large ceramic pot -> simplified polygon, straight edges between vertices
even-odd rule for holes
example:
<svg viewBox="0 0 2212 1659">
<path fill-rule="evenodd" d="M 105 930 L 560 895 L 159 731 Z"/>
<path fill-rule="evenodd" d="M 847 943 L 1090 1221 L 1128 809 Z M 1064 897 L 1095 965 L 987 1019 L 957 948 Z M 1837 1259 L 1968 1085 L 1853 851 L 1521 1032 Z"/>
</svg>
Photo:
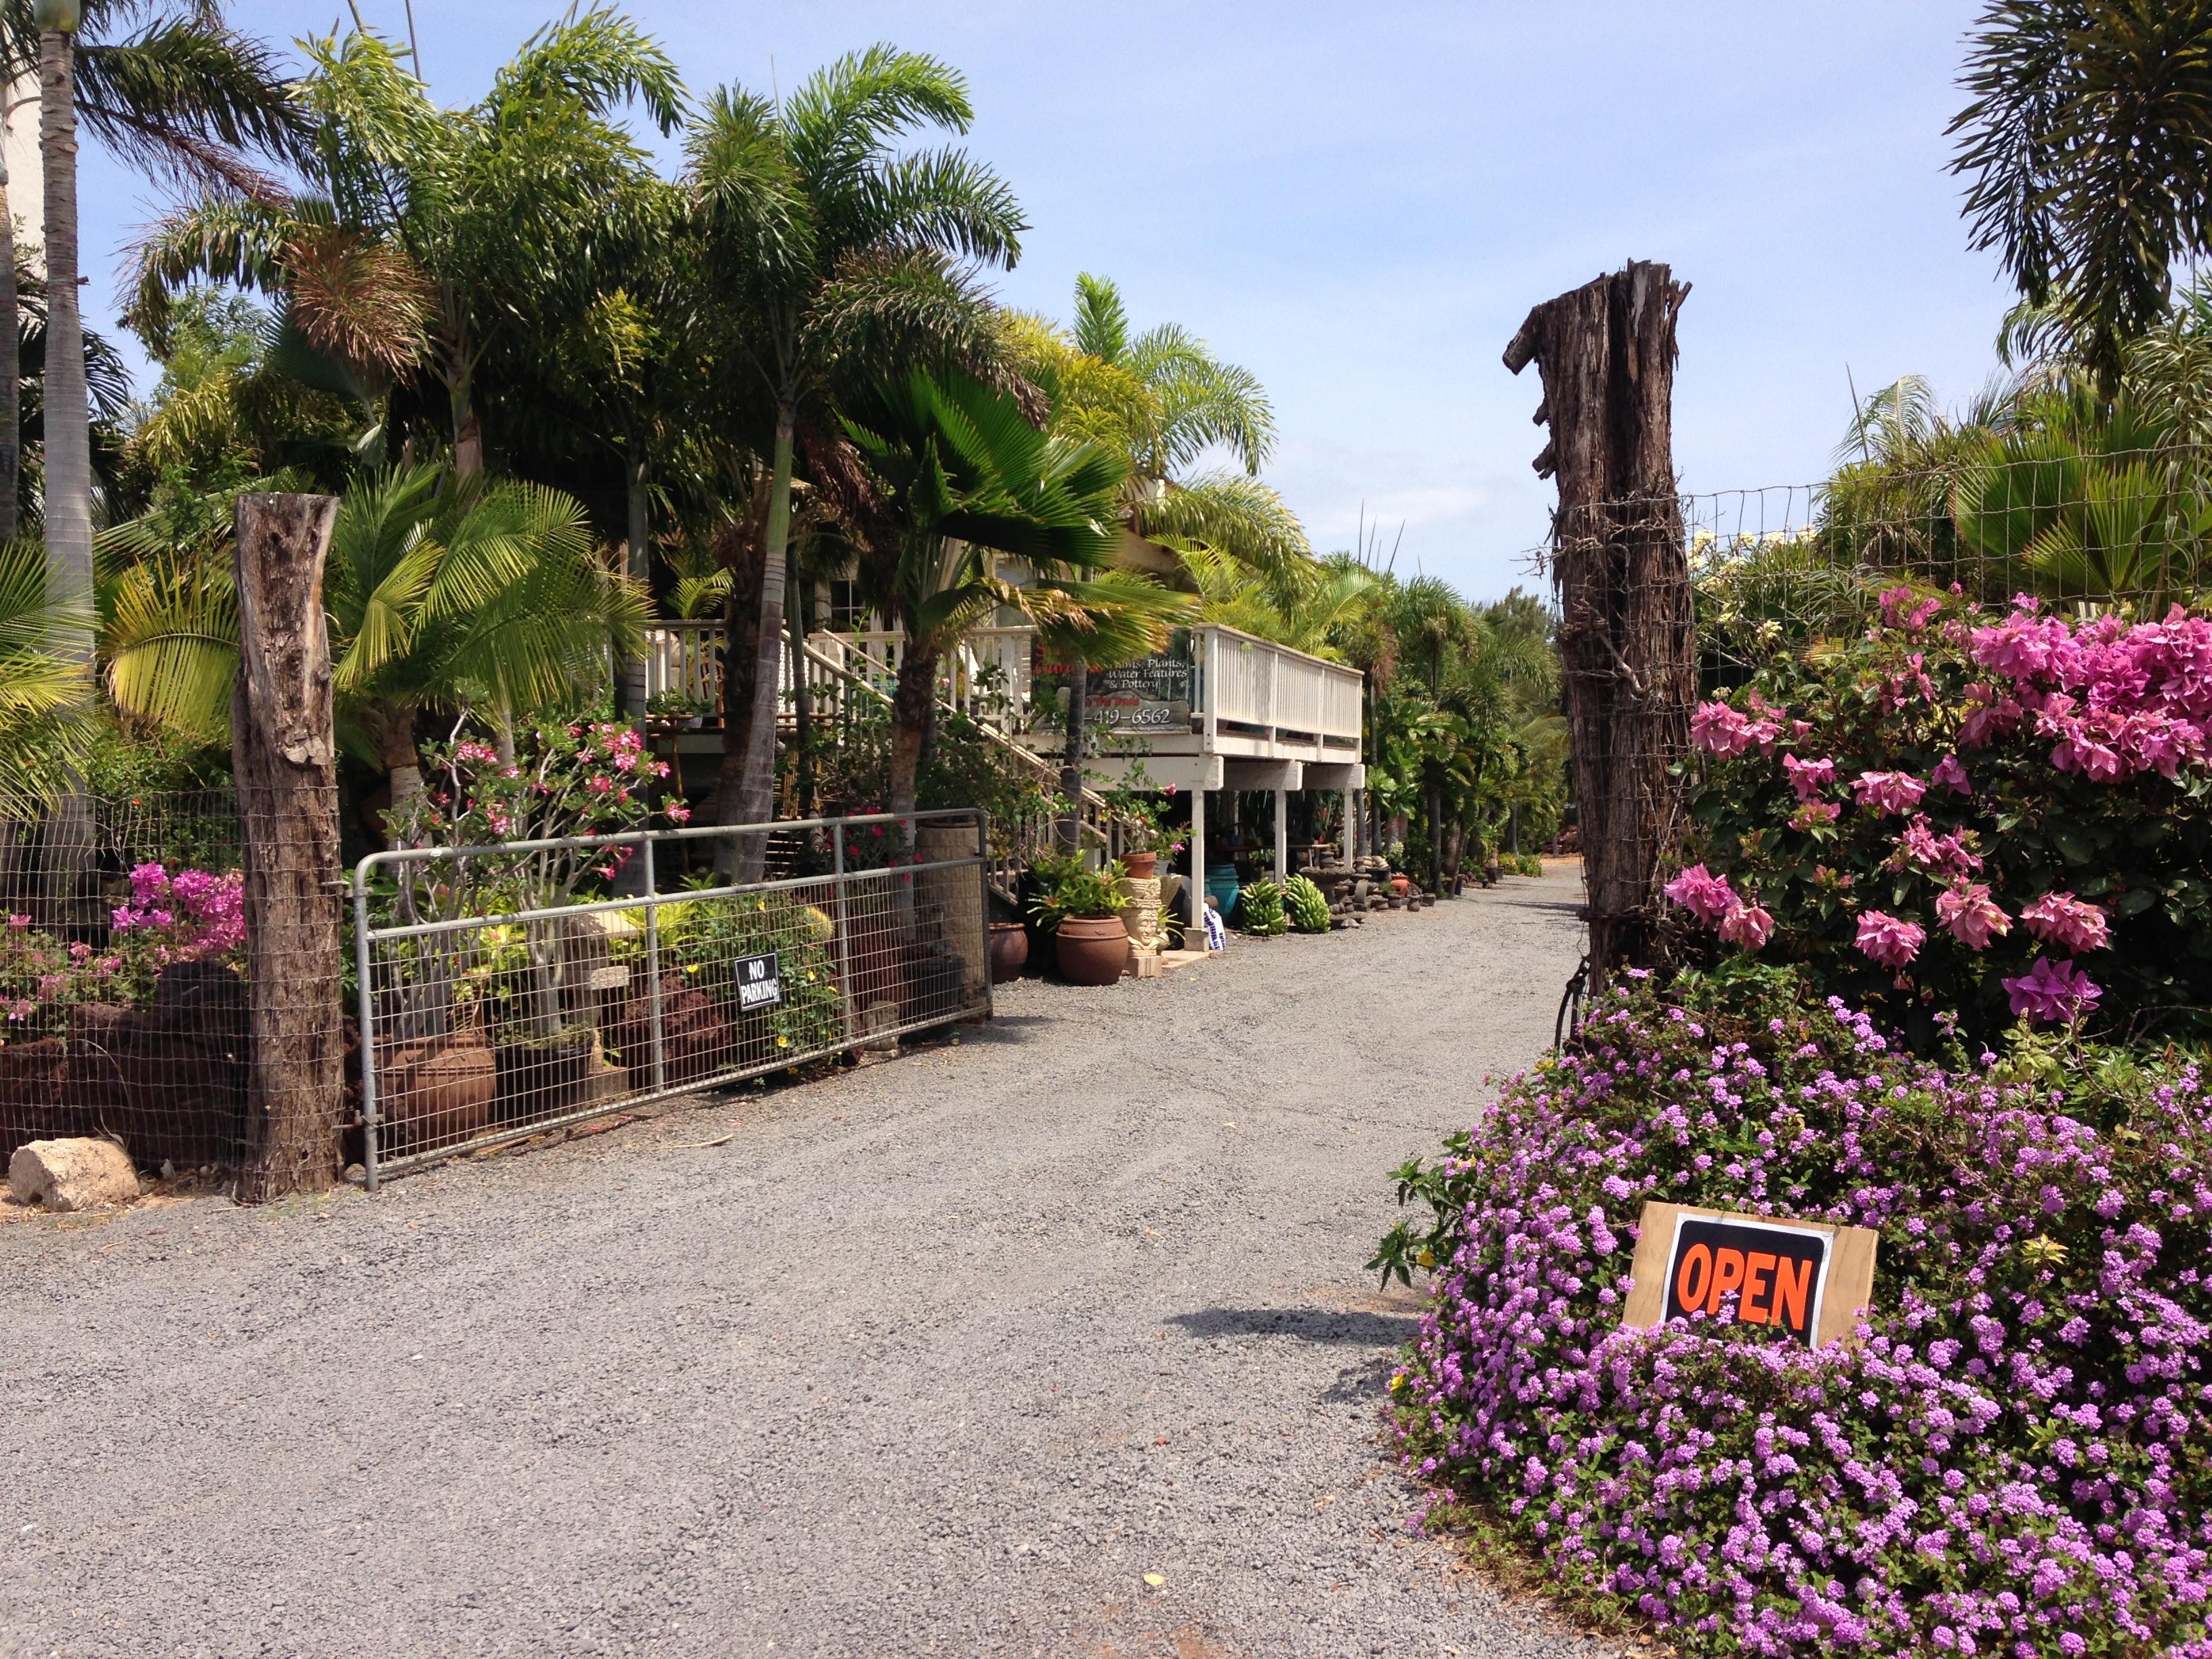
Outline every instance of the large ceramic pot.
<svg viewBox="0 0 2212 1659">
<path fill-rule="evenodd" d="M 1122 860 L 1127 877 L 1137 878 L 1147 878 L 1156 875 L 1158 854 L 1153 851 L 1125 853 Z"/>
<path fill-rule="evenodd" d="M 413 1152 L 457 1145 L 483 1133 L 489 1125 L 499 1079 L 493 1052 L 474 1031 L 453 1036 L 401 1046 L 380 1057 L 378 1070 L 379 1152 L 380 1157 L 398 1157 Z"/>
<path fill-rule="evenodd" d="M 1232 916 L 1241 893 L 1241 884 L 1237 868 L 1233 863 L 1224 863 L 1206 867 L 1205 887 L 1206 894 L 1213 898 L 1224 923 Z"/>
<path fill-rule="evenodd" d="M 1019 977 L 1025 969 L 1029 955 L 1028 929 L 1021 922 L 996 922 L 990 925 L 988 948 L 991 981 L 994 986 Z"/>
<path fill-rule="evenodd" d="M 501 1123 L 514 1123 L 554 1116 L 573 1106 L 580 1098 L 583 1083 L 596 1052 L 596 1036 L 591 1030 L 567 1031 L 550 1039 L 507 1042 L 495 1046 L 496 1090 L 492 1115 Z"/>
<path fill-rule="evenodd" d="M 1073 983 L 1093 987 L 1114 984 L 1122 975 L 1129 957 L 1129 939 L 1125 924 L 1119 915 L 1106 918 L 1068 917 L 1062 920 L 1055 935 L 1058 963 L 1062 975 Z"/>
</svg>

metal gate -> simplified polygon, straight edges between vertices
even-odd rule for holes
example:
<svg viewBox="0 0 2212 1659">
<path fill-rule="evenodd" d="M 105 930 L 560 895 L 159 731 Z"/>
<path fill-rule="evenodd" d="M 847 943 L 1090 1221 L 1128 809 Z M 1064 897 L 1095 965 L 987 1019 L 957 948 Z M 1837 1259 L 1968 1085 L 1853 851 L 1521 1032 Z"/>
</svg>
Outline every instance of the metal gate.
<svg viewBox="0 0 2212 1659">
<path fill-rule="evenodd" d="M 652 831 L 476 847 L 398 848 L 361 860 L 354 878 L 361 1152 L 368 1183 L 443 1157 L 527 1138 L 637 1104 L 772 1073 L 990 1012 L 986 816 L 961 810 Z M 714 854 L 732 845 L 766 848 L 764 880 L 727 884 L 710 872 Z M 575 902 L 587 886 L 616 896 Z"/>
</svg>

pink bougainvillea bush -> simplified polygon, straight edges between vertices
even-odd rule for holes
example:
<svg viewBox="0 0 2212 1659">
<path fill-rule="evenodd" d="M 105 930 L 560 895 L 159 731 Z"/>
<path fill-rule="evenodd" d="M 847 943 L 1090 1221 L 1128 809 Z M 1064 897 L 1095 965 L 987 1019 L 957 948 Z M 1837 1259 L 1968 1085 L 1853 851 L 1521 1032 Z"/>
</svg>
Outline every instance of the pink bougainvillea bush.
<svg viewBox="0 0 2212 1659">
<path fill-rule="evenodd" d="M 1514 1080 L 1480 1124 L 1449 1141 L 1443 1159 L 1400 1170 L 1401 1199 L 1425 1199 L 1436 1221 L 1394 1231 L 1377 1259 L 1387 1273 L 1433 1265 L 1434 1300 L 1391 1388 L 1404 1457 L 1435 1490 L 1438 1517 L 1479 1508 L 1577 1594 L 1636 1610 L 1699 1655 L 2212 1655 L 2205 1622 L 2212 1593 L 2212 1097 L 2195 1066 L 2148 1067 L 2053 1038 L 2024 1038 L 2004 1061 L 1984 1052 L 1916 1059 L 1847 1005 L 1805 994 L 1792 972 L 1742 966 L 1719 980 L 1685 975 L 1667 999 L 1635 980 L 1600 1004 L 1576 1046 Z M 1651 1199 L 1854 1223 L 1880 1233 L 1874 1305 L 1854 1340 L 1811 1352 L 1723 1315 L 1644 1331 L 1620 1328 L 1642 1205 Z"/>
<path fill-rule="evenodd" d="M 0 914 L 0 1043 L 50 1035 L 61 1029 L 67 1009 L 79 1003 L 143 1003 L 150 997 L 161 969 L 179 962 L 213 961 L 243 968 L 245 936 L 242 874 L 237 872 L 216 872 L 148 861 L 131 870 L 129 899 L 112 908 L 106 943 L 99 945 L 37 928 L 27 914 Z"/>
<path fill-rule="evenodd" d="M 1984 1036 L 2018 1018 L 2145 1035 L 2212 1030 L 2212 622 L 2175 611 L 2160 622 L 2060 618 L 2024 598 L 2000 614 L 1899 588 L 1882 594 L 1879 617 L 1863 638 L 1826 644 L 1694 712 L 1691 860 L 1666 889 L 1680 918 L 1714 951 L 1739 951 L 1805 966 L 1825 988 L 1898 1023 L 1923 1050 L 1945 1012 Z"/>
</svg>

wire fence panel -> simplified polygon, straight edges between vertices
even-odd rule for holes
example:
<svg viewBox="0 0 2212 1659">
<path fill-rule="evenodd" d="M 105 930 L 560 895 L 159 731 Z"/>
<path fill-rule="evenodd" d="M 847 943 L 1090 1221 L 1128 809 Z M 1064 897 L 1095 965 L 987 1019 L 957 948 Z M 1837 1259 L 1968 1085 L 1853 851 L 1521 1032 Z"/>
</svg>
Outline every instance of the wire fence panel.
<svg viewBox="0 0 2212 1659">
<path fill-rule="evenodd" d="M 0 1164 L 29 1140 L 97 1134 L 118 1139 L 142 1169 L 194 1169 L 235 1163 L 243 1132 L 249 1054 L 245 924 L 237 805 L 229 791 L 210 790 L 106 797 L 70 793 L 41 802 L 0 800 Z M 332 963 L 301 969 L 336 1000 Z"/>
<path fill-rule="evenodd" d="M 355 878 L 358 1029 L 349 1088 L 360 1097 L 349 1135 L 372 1188 L 381 1176 L 451 1155 L 542 1133 L 647 1101 L 780 1071 L 990 1012 L 986 878 L 990 838 L 983 814 L 963 811 L 669 830 L 483 848 L 395 849 L 363 859 Z M 767 836 L 766 879 L 724 884 L 712 872 L 738 842 Z M 581 902 L 563 902 L 566 872 L 580 861 L 603 881 L 636 890 Z"/>
</svg>

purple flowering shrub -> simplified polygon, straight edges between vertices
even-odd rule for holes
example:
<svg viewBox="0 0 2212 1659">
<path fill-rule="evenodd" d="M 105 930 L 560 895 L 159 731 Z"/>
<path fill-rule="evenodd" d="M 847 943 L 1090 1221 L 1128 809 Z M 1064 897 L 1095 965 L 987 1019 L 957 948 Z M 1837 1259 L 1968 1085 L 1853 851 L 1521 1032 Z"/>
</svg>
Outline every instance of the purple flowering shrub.
<svg viewBox="0 0 2212 1659">
<path fill-rule="evenodd" d="M 2004 614 L 1901 588 L 1885 593 L 1868 633 L 1772 665 L 1749 684 L 1695 711 L 1690 865 L 1667 888 L 1680 918 L 1712 944 L 1804 967 L 1826 989 L 1897 1024 L 1925 1051 L 1945 1011 L 1984 1036 L 2017 1018 L 2138 1032 L 2212 1022 L 2212 622 L 2175 611 L 2159 623 L 2058 618 L 2025 598 Z"/>
<path fill-rule="evenodd" d="M 1807 996 L 1789 971 L 1755 968 L 1717 976 L 1683 975 L 1665 1000 L 1644 978 L 1607 995 L 1576 1043 L 1514 1080 L 1480 1124 L 1449 1140 L 1443 1159 L 1399 1170 L 1401 1197 L 1427 1200 L 1434 1224 L 1397 1228 L 1376 1260 L 1387 1273 L 1434 1264 L 1434 1299 L 1392 1387 L 1402 1455 L 1448 1506 L 1476 1505 L 1581 1596 L 1634 1609 L 1698 1654 L 2212 1654 L 2204 1624 L 2212 1595 L 2212 1100 L 2195 1065 L 2140 1068 L 2124 1058 L 2031 1037 L 2013 1057 L 1915 1058 L 1842 1002 Z M 1880 1233 L 1875 1301 L 1856 1340 L 1808 1352 L 1759 1327 L 1699 1316 L 1648 1332 L 1620 1328 L 1641 1208 L 1648 1198 L 1855 1224 Z"/>
</svg>

